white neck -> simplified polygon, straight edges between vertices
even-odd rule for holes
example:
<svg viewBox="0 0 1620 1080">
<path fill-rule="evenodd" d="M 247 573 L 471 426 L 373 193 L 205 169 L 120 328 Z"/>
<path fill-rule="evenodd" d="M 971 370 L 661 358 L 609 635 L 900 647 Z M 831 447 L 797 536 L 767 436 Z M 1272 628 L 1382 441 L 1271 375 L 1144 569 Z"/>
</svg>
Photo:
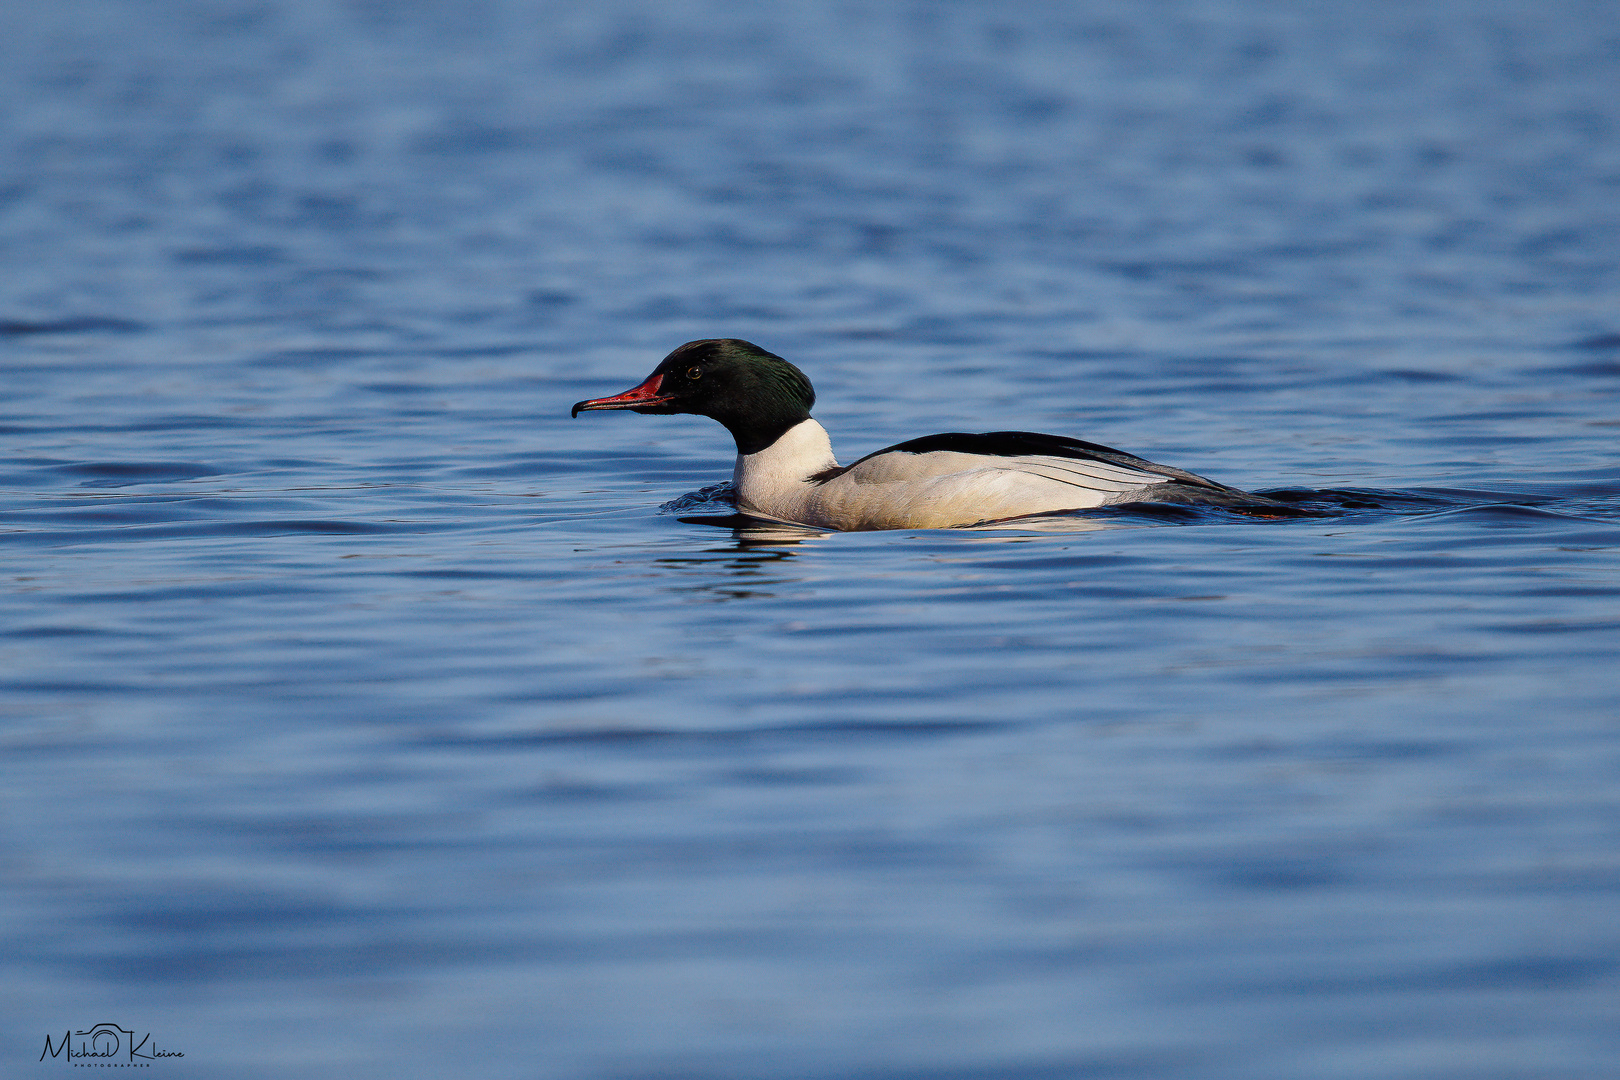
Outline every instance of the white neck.
<svg viewBox="0 0 1620 1080">
<path fill-rule="evenodd" d="M 837 466 L 826 431 L 816 420 L 806 419 L 788 430 L 769 446 L 753 454 L 738 454 L 734 471 L 734 480 L 740 508 L 760 511 L 772 516 L 792 517 L 792 511 L 809 493 L 808 479 L 815 474 Z"/>
</svg>

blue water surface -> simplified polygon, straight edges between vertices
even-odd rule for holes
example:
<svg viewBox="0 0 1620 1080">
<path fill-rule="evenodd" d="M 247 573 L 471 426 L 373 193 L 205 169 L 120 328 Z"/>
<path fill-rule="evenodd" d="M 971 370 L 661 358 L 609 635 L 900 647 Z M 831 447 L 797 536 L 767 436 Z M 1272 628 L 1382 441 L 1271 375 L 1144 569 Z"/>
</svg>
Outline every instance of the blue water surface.
<svg viewBox="0 0 1620 1080">
<path fill-rule="evenodd" d="M 186 1057 L 150 1062 L 152 1077 L 827 1080 L 1599 1080 L 1620 1057 L 1620 7 L 1594 0 L 1341 6 L 1272 1 L 994 3 L 65 0 L 6 12 L 0 68 L 0 1075 L 60 1072 L 44 1040 L 108 1021 Z M 1087 438 L 1295 502 L 1299 517 L 1127 508 L 982 531 L 792 532 L 728 523 L 729 437 L 704 418 L 567 413 L 571 402 L 633 386 L 676 344 L 711 335 L 749 338 L 804 367 L 842 460 L 931 431 L 1041 430 Z"/>
</svg>

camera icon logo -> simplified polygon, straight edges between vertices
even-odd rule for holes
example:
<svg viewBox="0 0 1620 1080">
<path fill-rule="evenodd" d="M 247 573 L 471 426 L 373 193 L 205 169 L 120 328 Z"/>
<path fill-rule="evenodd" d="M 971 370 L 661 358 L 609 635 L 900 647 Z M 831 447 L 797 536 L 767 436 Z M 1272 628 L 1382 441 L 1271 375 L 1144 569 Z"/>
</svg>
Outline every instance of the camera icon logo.
<svg viewBox="0 0 1620 1080">
<path fill-rule="evenodd" d="M 109 1058 L 116 1056 L 121 1049 L 132 1045 L 133 1032 L 109 1023 L 102 1023 L 86 1031 L 76 1032 L 75 1035 L 88 1050 L 91 1056 Z"/>
</svg>

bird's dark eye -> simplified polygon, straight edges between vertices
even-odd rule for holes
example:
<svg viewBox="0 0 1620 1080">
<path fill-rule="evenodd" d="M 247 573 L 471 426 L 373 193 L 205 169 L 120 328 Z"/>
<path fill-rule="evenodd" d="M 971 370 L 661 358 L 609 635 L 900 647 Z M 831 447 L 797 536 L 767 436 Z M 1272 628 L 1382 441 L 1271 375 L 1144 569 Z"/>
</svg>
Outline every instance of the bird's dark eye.
<svg viewBox="0 0 1620 1080">
<path fill-rule="evenodd" d="M 702 367 L 694 365 L 686 370 L 686 377 L 691 380 L 696 380 L 700 379 L 703 373 Z"/>
</svg>

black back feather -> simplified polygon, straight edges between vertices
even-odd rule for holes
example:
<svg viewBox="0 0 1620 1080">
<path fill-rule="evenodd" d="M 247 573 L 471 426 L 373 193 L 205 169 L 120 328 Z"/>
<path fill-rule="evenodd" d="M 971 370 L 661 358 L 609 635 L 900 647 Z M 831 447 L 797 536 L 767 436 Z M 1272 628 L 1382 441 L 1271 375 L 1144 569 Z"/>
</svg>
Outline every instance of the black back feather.
<svg viewBox="0 0 1620 1080">
<path fill-rule="evenodd" d="M 998 457 L 1044 456 L 1092 461 L 1169 477 L 1184 485 L 1239 494 L 1235 490 L 1184 470 L 1158 464 L 1117 449 L 1073 438 L 1033 432 L 1004 431 L 984 433 L 944 433 L 918 438 L 875 451 L 846 466 L 825 470 L 809 478 L 813 482 L 824 483 L 872 458 L 889 453 L 923 454 L 937 452 L 949 452 Z"/>
</svg>

